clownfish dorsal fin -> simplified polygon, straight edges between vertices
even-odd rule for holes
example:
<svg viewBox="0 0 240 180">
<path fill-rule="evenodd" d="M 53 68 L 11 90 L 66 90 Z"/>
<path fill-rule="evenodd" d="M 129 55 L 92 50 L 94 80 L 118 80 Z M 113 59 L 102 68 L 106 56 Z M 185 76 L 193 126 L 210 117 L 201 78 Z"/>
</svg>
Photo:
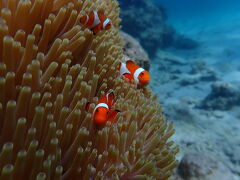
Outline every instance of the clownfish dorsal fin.
<svg viewBox="0 0 240 180">
<path fill-rule="evenodd" d="M 129 71 L 133 74 L 134 74 L 134 73 L 139 67 L 135 62 L 131 60 L 127 60 L 126 62 L 126 66 Z"/>
<path fill-rule="evenodd" d="M 105 16 L 105 10 L 103 9 L 99 9 L 97 12 Z"/>
<path fill-rule="evenodd" d="M 107 99 L 105 94 L 104 96 L 103 96 L 99 99 L 98 103 L 107 103 Z"/>
<path fill-rule="evenodd" d="M 99 10 L 98 13 L 99 20 L 103 23 L 106 18 L 104 14 L 104 11 L 103 10 Z"/>
</svg>

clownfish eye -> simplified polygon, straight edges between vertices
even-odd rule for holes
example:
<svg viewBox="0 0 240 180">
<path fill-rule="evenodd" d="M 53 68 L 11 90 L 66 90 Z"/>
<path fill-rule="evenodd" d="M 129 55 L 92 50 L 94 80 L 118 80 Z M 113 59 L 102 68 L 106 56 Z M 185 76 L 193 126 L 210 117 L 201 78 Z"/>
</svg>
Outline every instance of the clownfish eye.
<svg viewBox="0 0 240 180">
<path fill-rule="evenodd" d="M 98 108 L 97 110 L 96 108 L 96 112 L 99 112 Z"/>
<path fill-rule="evenodd" d="M 140 75 L 144 75 L 143 71 L 142 73 L 141 71 Z"/>
</svg>

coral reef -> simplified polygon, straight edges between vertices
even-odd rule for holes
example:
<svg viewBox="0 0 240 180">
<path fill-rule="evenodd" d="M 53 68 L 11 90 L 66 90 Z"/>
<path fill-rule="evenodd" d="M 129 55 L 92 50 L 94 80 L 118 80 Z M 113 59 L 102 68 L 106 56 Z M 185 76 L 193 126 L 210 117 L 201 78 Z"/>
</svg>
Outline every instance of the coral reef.
<svg viewBox="0 0 240 180">
<path fill-rule="evenodd" d="M 189 49 L 198 47 L 199 44 L 195 41 L 183 35 L 178 34 L 174 28 L 166 23 L 166 19 L 167 17 L 165 8 L 159 4 L 153 3 L 152 0 L 138 0 L 137 2 L 132 0 L 131 1 L 127 0 L 120 0 L 120 5 L 122 10 L 121 13 L 123 31 L 124 31 L 130 34 L 134 37 L 138 39 L 143 46 L 148 52 L 151 58 L 155 53 L 158 48 L 164 48 L 172 46 L 181 49 Z"/>
<path fill-rule="evenodd" d="M 56 0 L 52 1 L 44 0 L 37 0 L 33 1 L 27 0 L 14 1 L 10 0 L 0 0 L 1 11 L 0 26 L 0 145 L 1 149 L 0 158 L 0 179 L 78 179 L 125 179 L 157 179 L 164 180 L 171 176 L 171 171 L 177 164 L 175 157 L 178 149 L 173 142 L 168 140 L 174 132 L 173 126 L 163 118 L 161 108 L 156 99 L 147 88 L 137 89 L 135 84 L 127 84 L 118 77 L 118 64 L 122 57 L 122 46 L 119 31 L 119 10 L 117 1 L 113 0 Z M 115 105 L 121 112 L 117 118 L 117 122 L 111 126 L 107 123 L 105 127 L 99 129 L 93 124 L 92 115 L 94 104 L 90 106 L 89 113 L 85 111 L 85 106 L 88 101 L 96 103 L 99 97 L 112 88 L 118 99 Z M 106 15 L 112 20 L 114 27 L 107 31 L 103 31 L 95 36 L 91 31 L 82 27 L 79 22 L 79 17 L 93 10 L 104 10 Z"/>
<path fill-rule="evenodd" d="M 176 31 L 173 35 L 173 41 L 169 43 L 169 46 L 172 46 L 178 49 L 194 49 L 200 46 L 199 42 L 198 42 L 195 40 L 190 38 L 185 35 L 181 34 L 178 34 Z M 169 40 L 167 39 L 166 39 L 167 41 Z"/>
</svg>

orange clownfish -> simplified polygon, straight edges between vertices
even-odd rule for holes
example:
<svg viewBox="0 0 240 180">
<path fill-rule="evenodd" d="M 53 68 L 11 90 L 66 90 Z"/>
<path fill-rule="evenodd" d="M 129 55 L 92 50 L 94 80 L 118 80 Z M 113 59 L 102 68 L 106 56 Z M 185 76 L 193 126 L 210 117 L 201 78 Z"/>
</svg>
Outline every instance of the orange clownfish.
<svg viewBox="0 0 240 180">
<path fill-rule="evenodd" d="M 95 34 L 101 30 L 107 30 L 111 28 L 112 24 L 110 19 L 106 17 L 102 11 L 92 11 L 88 14 L 90 15 L 85 15 L 80 18 L 80 23 L 84 25 L 85 28 L 88 28 Z"/>
<path fill-rule="evenodd" d="M 149 71 L 147 71 L 139 66 L 137 64 L 130 60 L 127 60 L 126 63 L 121 63 L 119 67 L 120 72 L 120 76 L 123 76 L 130 80 L 132 80 L 133 79 L 138 85 L 143 86 L 147 85 L 148 84 L 150 80 L 150 76 L 148 72 Z"/>
<path fill-rule="evenodd" d="M 95 108 L 94 109 L 93 114 L 93 118 L 94 122 L 98 125 L 102 125 L 106 123 L 108 121 L 112 122 L 111 123 L 115 122 L 115 119 L 118 112 L 121 112 L 118 110 L 111 110 L 111 109 L 115 102 L 114 97 L 114 96 L 113 92 L 106 94 L 102 97 L 101 97 L 97 103 Z M 86 108 L 87 112 L 91 103 L 87 103 Z"/>
</svg>

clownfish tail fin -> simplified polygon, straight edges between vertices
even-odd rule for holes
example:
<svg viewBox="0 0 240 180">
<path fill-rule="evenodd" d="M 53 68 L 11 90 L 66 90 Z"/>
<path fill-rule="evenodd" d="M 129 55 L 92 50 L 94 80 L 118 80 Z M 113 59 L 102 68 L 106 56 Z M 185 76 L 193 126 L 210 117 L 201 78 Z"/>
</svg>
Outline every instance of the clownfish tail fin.
<svg viewBox="0 0 240 180">
<path fill-rule="evenodd" d="M 119 62 L 118 69 L 119 71 L 121 68 L 122 62 Z"/>
<path fill-rule="evenodd" d="M 105 10 L 104 9 L 100 9 L 99 8 L 98 13 L 100 13 L 104 15 L 105 14 Z"/>
<path fill-rule="evenodd" d="M 87 102 L 85 108 L 86 111 L 88 111 L 90 107 L 91 103 L 89 102 Z"/>
<path fill-rule="evenodd" d="M 80 22 L 81 24 L 85 24 L 87 20 L 87 15 L 85 15 L 80 18 Z"/>
</svg>

